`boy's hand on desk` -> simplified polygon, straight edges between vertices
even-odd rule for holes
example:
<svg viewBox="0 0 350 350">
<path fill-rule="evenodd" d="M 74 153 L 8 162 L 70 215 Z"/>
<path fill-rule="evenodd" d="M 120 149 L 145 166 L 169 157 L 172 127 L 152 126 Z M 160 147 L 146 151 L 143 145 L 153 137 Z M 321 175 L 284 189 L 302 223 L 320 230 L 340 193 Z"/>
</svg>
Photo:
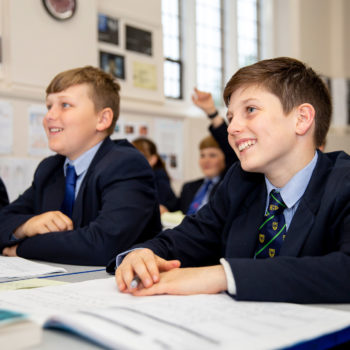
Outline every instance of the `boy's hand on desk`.
<svg viewBox="0 0 350 350">
<path fill-rule="evenodd" d="M 115 275 L 117 284 L 120 291 L 125 292 L 132 292 L 138 288 L 131 288 L 130 285 L 134 277 L 138 276 L 141 282 L 139 288 L 143 286 L 150 287 L 159 281 L 159 272 L 167 271 L 180 267 L 180 261 L 174 260 L 167 261 L 154 254 L 150 249 L 138 249 L 133 251 L 124 257 L 123 261 L 117 269 Z"/>
<path fill-rule="evenodd" d="M 50 211 L 45 213 L 32 217 L 16 229 L 14 233 L 14 236 L 19 239 L 26 237 L 30 237 L 34 236 L 38 234 L 43 234 L 51 232 L 73 230 L 73 223 L 71 219 L 60 211 Z"/>
<path fill-rule="evenodd" d="M 4 256 L 15 257 L 17 256 L 17 250 L 18 244 L 10 247 L 7 247 L 3 249 L 2 253 Z"/>
<path fill-rule="evenodd" d="M 140 288 L 133 291 L 131 293 L 136 296 L 142 296 L 162 294 L 187 295 L 196 294 L 215 294 L 227 290 L 227 283 L 225 273 L 223 268 L 220 264 L 215 266 L 192 268 L 179 268 L 169 271 L 161 273 L 159 282 L 148 288 Z"/>
</svg>

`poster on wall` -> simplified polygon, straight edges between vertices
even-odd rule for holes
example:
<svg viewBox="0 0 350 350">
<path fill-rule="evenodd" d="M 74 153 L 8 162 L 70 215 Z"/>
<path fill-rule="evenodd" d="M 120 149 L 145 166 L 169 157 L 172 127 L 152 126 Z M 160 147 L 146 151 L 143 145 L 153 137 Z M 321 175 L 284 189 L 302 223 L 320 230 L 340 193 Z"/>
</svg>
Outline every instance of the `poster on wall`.
<svg viewBox="0 0 350 350">
<path fill-rule="evenodd" d="M 157 68 L 155 64 L 151 64 L 140 62 L 135 61 L 134 63 L 133 61 L 133 86 L 136 87 L 151 90 L 157 90 Z"/>
<path fill-rule="evenodd" d="M 125 79 L 125 63 L 124 56 L 114 54 L 105 52 L 104 51 L 100 51 L 100 68 L 104 71 L 119 79 Z"/>
<path fill-rule="evenodd" d="M 116 124 L 114 132 L 111 137 L 113 140 L 118 139 L 126 139 L 131 142 L 135 139 L 139 137 L 148 137 L 149 133 L 149 127 L 148 123 L 142 122 L 132 122 L 119 119 Z"/>
<path fill-rule="evenodd" d="M 127 50 L 136 52 L 150 56 L 152 56 L 152 32 L 144 30 L 126 24 L 125 30 L 126 36 L 126 48 Z"/>
<path fill-rule="evenodd" d="M 166 168 L 169 174 L 172 179 L 181 180 L 183 177 L 183 171 L 182 167 L 183 161 L 183 121 L 175 121 L 164 119 L 160 119 L 155 121 L 155 129 L 154 140 L 157 145 L 158 151 L 160 155 L 166 164 Z"/>
<path fill-rule="evenodd" d="M 0 101 L 0 154 L 8 154 L 12 153 L 13 141 L 13 110 L 12 105 L 8 102 L 4 101 Z"/>
<path fill-rule="evenodd" d="M 10 201 L 14 200 L 30 186 L 32 182 L 34 172 L 37 166 L 41 159 L 16 158 L 8 157 L 0 157 L 0 175 L 5 184 L 9 197 Z"/>
<path fill-rule="evenodd" d="M 46 106 L 42 105 L 33 105 L 28 108 L 29 129 L 28 142 L 28 154 L 33 156 L 37 156 L 44 157 L 53 154 L 48 147 L 48 143 L 46 134 L 42 124 L 43 119 L 47 112 Z"/>
<path fill-rule="evenodd" d="M 108 16 L 103 14 L 99 14 L 98 17 L 98 40 L 104 42 L 116 45 L 119 45 L 119 23 L 118 19 L 114 18 Z"/>
</svg>

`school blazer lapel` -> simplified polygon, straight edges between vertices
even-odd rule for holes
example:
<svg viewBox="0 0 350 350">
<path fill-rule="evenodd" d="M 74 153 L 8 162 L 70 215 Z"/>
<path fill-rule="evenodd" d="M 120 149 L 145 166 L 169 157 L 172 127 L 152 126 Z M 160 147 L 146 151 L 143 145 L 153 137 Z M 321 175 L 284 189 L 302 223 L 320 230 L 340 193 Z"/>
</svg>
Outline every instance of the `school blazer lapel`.
<svg viewBox="0 0 350 350">
<path fill-rule="evenodd" d="M 81 185 L 76 199 L 74 205 L 72 216 L 73 221 L 76 227 L 82 226 L 83 219 L 84 207 L 86 192 L 90 178 L 94 176 L 95 168 L 98 167 L 98 163 L 101 162 L 104 157 L 109 150 L 114 144 L 108 136 L 103 142 L 99 149 L 93 158 Z"/>
<path fill-rule="evenodd" d="M 308 186 L 300 201 L 298 208 L 291 222 L 290 227 L 287 232 L 285 241 L 284 241 L 280 251 L 280 255 L 285 256 L 298 256 L 302 250 L 305 242 L 314 226 L 317 214 L 323 195 L 325 188 L 324 181 L 327 177 L 331 168 L 331 164 L 321 152 L 318 152 L 318 161 L 312 175 Z"/>
<path fill-rule="evenodd" d="M 58 173 L 54 175 L 52 180 L 47 183 L 42 193 L 42 208 L 43 212 L 51 211 L 60 210 L 63 201 L 65 188 L 65 180 L 63 170 L 63 163 L 59 162 L 58 169 L 61 168 Z"/>
<path fill-rule="evenodd" d="M 253 257 L 254 255 L 258 238 L 258 229 L 262 222 L 264 215 L 266 203 L 266 187 L 264 183 L 261 183 L 256 189 L 251 192 L 244 202 L 240 212 L 237 217 L 233 221 L 230 229 L 226 254 L 227 257 L 237 257 L 242 258 Z"/>
</svg>

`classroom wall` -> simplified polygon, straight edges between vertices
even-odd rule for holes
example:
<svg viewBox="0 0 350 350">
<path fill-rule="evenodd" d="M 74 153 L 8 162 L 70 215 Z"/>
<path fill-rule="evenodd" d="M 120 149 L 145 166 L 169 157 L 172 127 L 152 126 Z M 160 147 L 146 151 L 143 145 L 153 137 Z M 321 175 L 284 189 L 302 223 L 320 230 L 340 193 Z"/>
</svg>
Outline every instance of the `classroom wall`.
<svg viewBox="0 0 350 350">
<path fill-rule="evenodd" d="M 0 176 L 6 175 L 12 182 L 11 196 L 15 196 L 15 190 L 19 191 L 28 186 L 33 170 L 44 155 L 30 154 L 28 150 L 29 138 L 29 116 L 28 109 L 34 106 L 43 106 L 45 97 L 44 89 L 55 74 L 65 69 L 89 64 L 98 66 L 98 51 L 100 47 L 97 38 L 97 14 L 101 12 L 119 18 L 124 21 L 152 30 L 155 40 L 154 55 L 150 62 L 157 65 L 157 92 L 133 88 L 121 80 L 121 122 L 143 123 L 148 126 L 150 136 L 157 135 L 167 122 L 182 131 L 181 146 L 182 169 L 173 180 L 175 189 L 179 190 L 183 182 L 201 176 L 198 164 L 198 142 L 207 134 L 208 120 L 191 102 L 191 92 L 195 83 L 195 58 L 191 52 L 192 44 L 189 40 L 184 48 L 184 101 L 167 101 L 162 94 L 161 0 L 130 0 L 121 2 L 113 0 L 86 0 L 78 2 L 78 11 L 71 20 L 64 22 L 55 21 L 46 13 L 41 1 L 35 0 L 0 0 L 0 34 L 2 41 L 2 61 L 0 65 L 0 100 L 10 104 L 13 112 L 12 138 L 13 146 L 9 154 L 0 154 Z M 298 58 L 307 62 L 328 77 L 341 79 L 335 83 L 335 88 L 342 92 L 342 78 L 350 78 L 350 48 L 348 36 L 350 25 L 346 19 L 350 13 L 350 1 L 344 0 L 263 0 L 264 7 L 262 23 L 264 23 L 262 41 L 264 58 L 284 55 Z M 340 106 L 337 110 L 335 121 L 328 140 L 327 150 L 344 149 L 350 152 L 350 146 L 344 106 Z M 15 183 L 13 174 L 4 174 L 1 169 L 11 160 L 26 166 L 27 183 Z M 228 63 L 227 78 L 237 69 L 234 57 L 236 43 L 234 38 L 226 37 L 225 41 L 230 54 L 226 61 Z M 187 38 L 193 38 L 194 30 L 188 25 L 188 21 L 194 14 L 193 2 L 186 1 L 184 32 Z M 234 23 L 229 23 L 231 11 L 234 12 L 234 0 L 226 0 L 230 5 L 230 10 L 225 15 L 226 22 L 232 27 Z M 225 114 L 225 108 L 221 106 L 220 111 Z M 139 59 L 135 54 L 132 58 Z"/>
</svg>

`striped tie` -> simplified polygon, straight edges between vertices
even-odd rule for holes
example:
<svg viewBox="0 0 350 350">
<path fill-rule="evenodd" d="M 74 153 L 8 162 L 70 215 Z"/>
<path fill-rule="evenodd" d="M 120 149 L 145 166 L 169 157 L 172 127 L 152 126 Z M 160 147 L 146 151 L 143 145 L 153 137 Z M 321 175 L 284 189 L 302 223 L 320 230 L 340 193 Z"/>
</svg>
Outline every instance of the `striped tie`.
<svg viewBox="0 0 350 350">
<path fill-rule="evenodd" d="M 258 246 L 255 255 L 256 258 L 265 258 L 269 257 L 272 258 L 278 255 L 284 239 L 286 234 L 286 226 L 284 217 L 283 212 L 286 206 L 279 192 L 272 190 L 269 197 L 269 204 L 266 213 L 264 217 L 264 221 L 259 228 L 259 235 Z"/>
</svg>

